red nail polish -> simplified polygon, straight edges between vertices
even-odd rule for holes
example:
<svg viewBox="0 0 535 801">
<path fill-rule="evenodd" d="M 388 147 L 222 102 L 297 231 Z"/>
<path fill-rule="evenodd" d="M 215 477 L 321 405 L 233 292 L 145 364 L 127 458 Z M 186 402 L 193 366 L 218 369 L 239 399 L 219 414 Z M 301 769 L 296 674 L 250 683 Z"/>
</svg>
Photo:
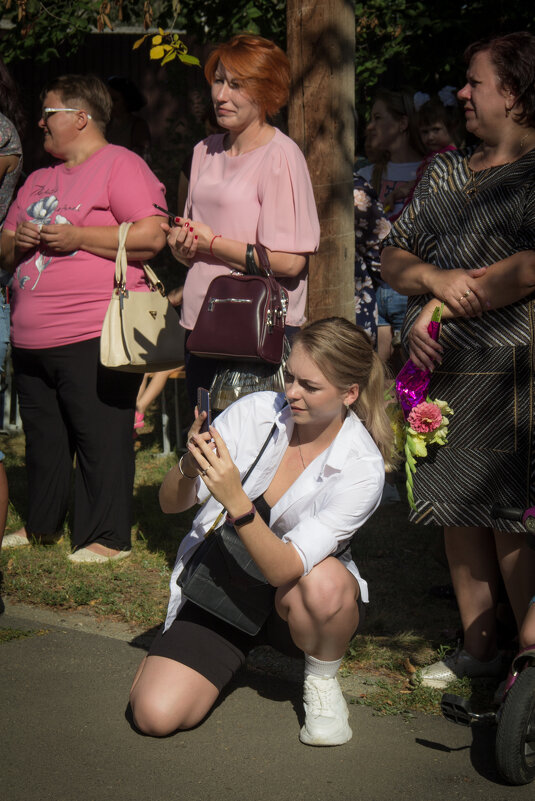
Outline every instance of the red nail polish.
<svg viewBox="0 0 535 801">
<path fill-rule="evenodd" d="M 194 239 L 197 240 L 198 240 L 198 235 L 195 235 Z"/>
<path fill-rule="evenodd" d="M 175 223 L 179 223 L 181 220 L 181 218 L 179 217 L 175 217 L 174 220 Z"/>
<path fill-rule="evenodd" d="M 189 227 L 191 228 L 189 229 L 192 234 L 194 230 L 193 227 Z"/>
</svg>

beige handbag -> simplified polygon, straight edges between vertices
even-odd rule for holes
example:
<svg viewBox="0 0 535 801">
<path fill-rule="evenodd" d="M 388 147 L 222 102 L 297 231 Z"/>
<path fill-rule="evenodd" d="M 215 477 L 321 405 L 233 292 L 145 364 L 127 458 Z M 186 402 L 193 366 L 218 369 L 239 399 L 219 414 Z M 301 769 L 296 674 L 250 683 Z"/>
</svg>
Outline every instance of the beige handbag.
<svg viewBox="0 0 535 801">
<path fill-rule="evenodd" d="M 125 242 L 131 223 L 122 223 L 119 228 L 119 240 L 116 260 L 115 285 L 103 324 L 100 346 L 100 360 L 103 365 L 110 368 L 130 372 L 154 372 L 178 367 L 184 360 L 184 331 L 179 321 L 177 312 L 167 299 L 164 288 L 151 268 L 143 263 L 146 279 L 151 291 L 131 291 L 126 289 L 127 260 Z"/>
</svg>

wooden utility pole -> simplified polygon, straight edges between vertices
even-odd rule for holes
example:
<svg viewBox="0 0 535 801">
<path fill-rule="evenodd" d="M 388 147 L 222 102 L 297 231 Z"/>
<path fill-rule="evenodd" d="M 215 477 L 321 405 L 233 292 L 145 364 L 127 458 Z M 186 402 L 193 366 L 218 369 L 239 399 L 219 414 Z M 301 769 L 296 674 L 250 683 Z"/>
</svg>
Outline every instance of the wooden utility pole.
<svg viewBox="0 0 535 801">
<path fill-rule="evenodd" d="M 289 133 L 302 149 L 307 160 L 315 195 L 321 227 L 321 241 L 319 251 L 310 261 L 308 312 L 308 321 L 336 315 L 355 321 L 354 290 L 354 220 L 352 175 L 354 156 L 355 36 L 355 9 L 353 0 L 287 0 L 287 51 L 292 67 L 292 92 L 289 105 Z"/>
</svg>

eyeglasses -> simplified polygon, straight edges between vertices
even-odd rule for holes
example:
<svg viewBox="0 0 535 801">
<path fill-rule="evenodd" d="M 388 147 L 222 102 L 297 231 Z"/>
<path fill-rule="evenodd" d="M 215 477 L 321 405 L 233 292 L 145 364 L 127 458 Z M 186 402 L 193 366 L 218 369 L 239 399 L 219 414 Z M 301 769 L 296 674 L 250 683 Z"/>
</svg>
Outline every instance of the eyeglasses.
<svg viewBox="0 0 535 801">
<path fill-rule="evenodd" d="M 55 108 L 47 107 L 42 110 L 42 114 L 41 116 L 44 122 L 46 123 L 49 117 L 58 112 L 64 111 L 65 112 L 76 112 L 85 111 L 84 109 L 74 108 Z M 88 119 L 92 120 L 92 116 L 86 112 Z"/>
</svg>

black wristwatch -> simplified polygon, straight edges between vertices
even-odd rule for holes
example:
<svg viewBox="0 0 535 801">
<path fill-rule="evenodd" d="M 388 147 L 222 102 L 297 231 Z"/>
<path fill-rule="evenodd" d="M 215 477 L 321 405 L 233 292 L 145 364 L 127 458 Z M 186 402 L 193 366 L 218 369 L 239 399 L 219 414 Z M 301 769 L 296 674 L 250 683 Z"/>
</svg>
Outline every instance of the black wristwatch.
<svg viewBox="0 0 535 801">
<path fill-rule="evenodd" d="M 251 509 L 246 513 L 234 518 L 227 513 L 226 519 L 226 523 L 230 525 L 235 527 L 244 525 L 253 521 L 256 513 L 256 509 L 253 503 Z"/>
</svg>

